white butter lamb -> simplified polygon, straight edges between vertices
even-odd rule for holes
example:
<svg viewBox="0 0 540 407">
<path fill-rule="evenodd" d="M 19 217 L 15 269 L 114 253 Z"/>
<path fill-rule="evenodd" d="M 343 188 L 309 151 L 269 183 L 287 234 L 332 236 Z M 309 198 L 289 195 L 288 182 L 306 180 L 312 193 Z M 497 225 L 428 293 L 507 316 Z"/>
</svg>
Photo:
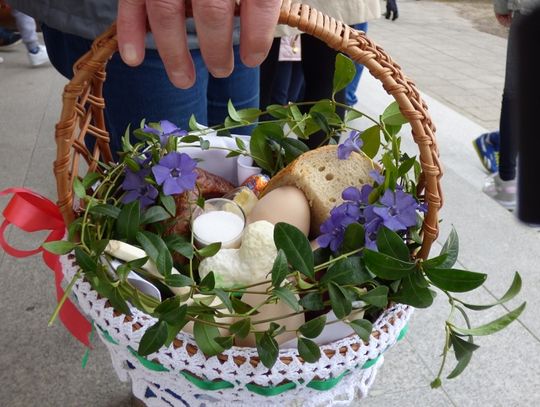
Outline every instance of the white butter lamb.
<svg viewBox="0 0 540 407">
<path fill-rule="evenodd" d="M 267 221 L 257 221 L 247 226 L 244 233 L 240 249 L 222 249 L 214 256 L 202 260 L 199 266 L 199 273 L 202 280 L 210 271 L 214 271 L 215 281 L 216 288 L 233 288 L 248 285 L 265 280 L 272 269 L 274 261 L 277 255 L 277 250 L 273 240 L 274 225 Z"/>
</svg>

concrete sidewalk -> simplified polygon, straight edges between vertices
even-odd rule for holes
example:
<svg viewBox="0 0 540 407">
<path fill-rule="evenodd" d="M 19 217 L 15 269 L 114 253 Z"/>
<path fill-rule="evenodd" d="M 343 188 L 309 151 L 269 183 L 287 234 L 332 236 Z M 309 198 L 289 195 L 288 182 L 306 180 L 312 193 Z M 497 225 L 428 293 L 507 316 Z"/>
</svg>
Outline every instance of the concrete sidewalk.
<svg viewBox="0 0 540 407">
<path fill-rule="evenodd" d="M 540 238 L 536 230 L 519 224 L 511 214 L 480 192 L 485 174 L 471 146 L 471 140 L 485 129 L 497 128 L 504 71 L 505 40 L 476 30 L 451 7 L 443 3 L 400 0 L 400 19 L 393 22 L 382 19 L 369 24 L 369 35 L 397 61 L 423 92 L 437 130 L 437 138 L 445 171 L 443 182 L 445 205 L 442 211 L 441 242 L 445 239 L 452 225 L 458 230 L 461 245 L 460 267 L 490 274 L 485 288 L 475 295 L 474 301 L 486 303 L 501 295 L 510 283 L 514 270 L 521 273 L 525 285 L 519 298 L 508 305 L 513 309 L 523 300 L 528 300 L 528 307 L 518 322 L 503 332 L 479 340 L 480 349 L 476 351 L 468 370 L 457 379 L 444 382 L 442 389 L 430 390 L 429 383 L 435 376 L 443 343 L 443 324 L 446 311 L 444 299 L 440 297 L 432 309 L 415 311 L 407 338 L 387 354 L 369 398 L 361 402 L 362 406 L 540 406 L 540 320 L 534 312 L 540 305 L 537 293 L 540 286 L 539 262 Z M 0 405 L 14 407 L 44 406 L 121 407 L 130 405 L 130 387 L 117 380 L 103 345 L 97 342 L 86 369 L 80 368 L 84 350 L 58 323 L 47 329 L 47 321 L 55 305 L 53 276 L 38 257 L 16 260 L 0 251 Z M 22 185 L 54 199 L 56 194 L 51 165 L 55 157 L 54 126 L 59 116 L 62 86 L 66 83 L 51 67 L 28 69 L 23 47 L 14 52 L 2 53 L 5 61 L 0 67 L 0 189 Z M 378 82 L 366 73 L 359 88 L 360 110 L 378 115 L 390 101 Z M 25 248 L 33 247 L 26 236 L 11 230 L 8 237 L 14 245 Z M 500 307 L 472 321 L 475 326 L 486 322 L 505 310 Z M 410 140 L 405 148 L 415 149 Z M 8 200 L 1 199 L 0 211 Z M 404 139 L 409 139 L 405 128 Z"/>
</svg>

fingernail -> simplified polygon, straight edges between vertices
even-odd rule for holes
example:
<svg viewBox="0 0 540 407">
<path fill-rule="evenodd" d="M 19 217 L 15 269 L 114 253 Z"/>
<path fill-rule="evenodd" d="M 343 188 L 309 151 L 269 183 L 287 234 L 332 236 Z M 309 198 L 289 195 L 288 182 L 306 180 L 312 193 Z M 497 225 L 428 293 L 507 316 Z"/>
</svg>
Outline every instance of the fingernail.
<svg viewBox="0 0 540 407">
<path fill-rule="evenodd" d="M 224 78 L 230 76 L 230 75 L 232 72 L 232 67 L 231 69 L 223 68 L 213 68 L 211 72 L 212 76 L 216 78 Z"/>
<path fill-rule="evenodd" d="M 122 56 L 125 62 L 130 65 L 136 64 L 138 61 L 137 52 L 135 46 L 132 44 L 125 44 L 122 49 Z"/>
<path fill-rule="evenodd" d="M 191 87 L 193 83 L 193 79 L 183 71 L 173 71 L 171 74 L 171 80 L 175 86 L 184 89 Z"/>
<path fill-rule="evenodd" d="M 254 53 L 246 56 L 245 66 L 254 67 L 259 65 L 264 61 L 266 57 L 266 53 Z"/>
</svg>

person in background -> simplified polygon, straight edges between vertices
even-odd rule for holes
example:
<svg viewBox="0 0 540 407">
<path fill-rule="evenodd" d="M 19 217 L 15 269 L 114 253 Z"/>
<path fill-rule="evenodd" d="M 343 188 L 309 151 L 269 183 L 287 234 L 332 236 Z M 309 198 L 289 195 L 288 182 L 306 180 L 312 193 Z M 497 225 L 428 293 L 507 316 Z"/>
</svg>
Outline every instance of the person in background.
<svg viewBox="0 0 540 407">
<path fill-rule="evenodd" d="M 355 75 L 353 79 L 345 89 L 345 103 L 349 106 L 354 106 L 358 101 L 356 94 L 357 89 L 360 81 L 364 66 L 361 64 L 355 62 L 356 71 Z M 357 30 L 362 31 L 367 33 L 368 25 L 368 21 L 362 23 L 351 26 Z"/>
<path fill-rule="evenodd" d="M 223 122 L 227 115 L 227 103 L 230 98 L 237 108 L 258 107 L 259 95 L 259 69 L 255 67 L 265 58 L 272 40 L 272 34 L 279 16 L 280 0 L 271 0 L 242 4 L 239 18 L 234 18 L 234 2 L 227 0 L 193 1 L 193 18 L 185 19 L 185 0 L 136 1 L 86 0 L 75 1 L 61 0 L 10 0 L 13 6 L 35 17 L 43 23 L 42 30 L 52 63 L 59 72 L 68 78 L 72 77 L 72 67 L 76 60 L 89 50 L 92 41 L 117 19 L 117 35 L 120 54 L 115 54 L 107 66 L 107 79 L 104 84 L 105 114 L 113 151 L 120 150 L 122 136 L 128 125 L 137 126 L 143 118 L 153 122 L 166 119 L 184 129 L 188 128 L 189 119 L 192 113 L 201 124 L 211 125 Z M 147 20 L 153 34 L 147 36 Z M 240 18 L 243 26 L 240 32 Z"/>
<path fill-rule="evenodd" d="M 515 23 L 521 19 L 522 15 L 531 12 L 535 7 L 540 6 L 540 0 L 522 0 L 518 2 L 514 0 L 494 0 L 494 9 L 497 20 L 502 25 L 510 28 L 508 39 L 505 77 L 500 118 L 499 131 L 482 134 L 473 141 L 473 145 L 486 169 L 493 174 L 486 179 L 483 191 L 507 209 L 512 210 L 516 207 L 517 184 L 516 179 L 517 141 L 513 135 L 513 109 L 516 103 L 515 68 L 516 57 L 515 30 Z"/>
<path fill-rule="evenodd" d="M 337 51 L 333 50 L 324 42 L 310 35 L 302 34 L 301 39 L 302 68 L 304 76 L 304 93 L 302 101 L 316 101 L 322 99 L 328 99 L 332 98 L 333 80 Z M 311 6 L 323 13 L 347 24 L 357 24 L 379 17 L 381 12 L 379 0 L 293 0 L 293 2 L 306 4 Z M 264 66 L 270 74 L 264 75 L 261 84 L 261 107 L 266 108 L 264 101 L 268 101 L 273 84 L 272 72 L 275 72 L 278 61 L 277 57 L 270 55 Z M 300 32 L 287 26 L 278 26 L 275 33 L 275 37 L 291 36 Z M 310 136 L 306 143 L 311 148 L 316 148 L 324 141 L 325 135 L 320 133 Z M 335 97 L 338 103 L 346 103 L 345 90 L 341 90 Z M 343 108 L 338 108 L 337 113 L 343 115 Z"/>
<path fill-rule="evenodd" d="M 393 22 L 394 21 L 399 17 L 399 14 L 397 4 L 397 0 L 386 0 L 386 11 L 385 16 L 386 20 L 391 18 Z"/>
<path fill-rule="evenodd" d="M 45 46 L 39 43 L 35 20 L 31 17 L 15 9 L 11 8 L 11 13 L 15 20 L 20 35 L 1 28 L 0 35 L 0 51 L 9 50 L 22 41 L 27 49 L 27 53 L 30 66 L 33 67 L 43 65 L 49 62 L 47 51 Z"/>
</svg>

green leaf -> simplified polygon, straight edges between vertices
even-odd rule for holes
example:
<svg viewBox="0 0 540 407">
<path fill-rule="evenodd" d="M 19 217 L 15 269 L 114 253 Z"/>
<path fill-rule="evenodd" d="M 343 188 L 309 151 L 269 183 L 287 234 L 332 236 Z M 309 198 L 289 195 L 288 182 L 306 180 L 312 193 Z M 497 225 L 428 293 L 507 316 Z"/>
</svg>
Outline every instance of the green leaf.
<svg viewBox="0 0 540 407">
<path fill-rule="evenodd" d="M 273 267 L 271 273 L 272 281 L 272 285 L 277 288 L 281 286 L 281 284 L 287 276 L 289 272 L 288 263 L 284 251 L 280 249 L 278 252 L 273 264 Z"/>
<path fill-rule="evenodd" d="M 195 321 L 193 329 L 194 338 L 201 351 L 207 356 L 213 356 L 223 352 L 224 348 L 216 342 L 216 338 L 221 337 L 217 327 L 209 325 L 201 321 L 211 322 L 211 323 L 215 322 L 213 317 L 208 315 L 200 315 Z"/>
<path fill-rule="evenodd" d="M 351 313 L 352 309 L 351 298 L 349 293 L 345 289 L 334 283 L 330 282 L 328 286 L 328 290 L 332 309 L 338 319 L 343 319 Z"/>
<path fill-rule="evenodd" d="M 214 273 L 215 272 L 211 271 L 201 280 L 200 284 L 200 288 L 201 290 L 210 291 L 214 290 L 215 286 L 215 278 Z"/>
<path fill-rule="evenodd" d="M 266 332 L 256 336 L 256 345 L 257 349 L 260 359 L 264 366 L 271 370 L 276 361 L 279 353 L 279 348 L 277 343 L 273 337 Z"/>
<path fill-rule="evenodd" d="M 408 121 L 403 115 L 400 110 L 398 103 L 394 100 L 384 111 L 381 117 L 382 121 L 387 125 L 394 126 L 399 126 L 408 123 Z"/>
<path fill-rule="evenodd" d="M 85 176 L 82 181 L 82 185 L 83 185 L 85 189 L 92 187 L 97 181 L 101 179 L 101 175 L 97 173 L 93 172 L 88 172 Z"/>
<path fill-rule="evenodd" d="M 203 258 L 210 257 L 214 256 L 221 248 L 222 242 L 214 242 L 202 248 L 197 250 L 197 254 L 201 257 Z"/>
<path fill-rule="evenodd" d="M 333 77 L 333 94 L 334 94 L 345 88 L 353 79 L 356 73 L 356 68 L 354 63 L 351 59 L 340 53 L 339 52 L 336 56 L 334 76 Z"/>
<path fill-rule="evenodd" d="M 452 330 L 458 334 L 462 335 L 481 336 L 489 335 L 497 332 L 503 329 L 520 316 L 526 306 L 526 301 L 519 306 L 519 307 L 512 311 L 499 318 L 484 325 L 474 328 L 466 329 L 453 326 Z"/>
<path fill-rule="evenodd" d="M 217 337 L 215 338 L 215 342 L 224 349 L 224 350 L 229 349 L 233 346 L 234 342 L 234 336 L 226 336 L 222 337 Z"/>
<path fill-rule="evenodd" d="M 364 247 L 365 241 L 365 230 L 362 224 L 356 223 L 350 223 L 345 230 L 343 242 L 341 248 L 341 252 L 345 254 L 359 249 Z"/>
<path fill-rule="evenodd" d="M 369 271 L 377 276 L 386 280 L 397 280 L 409 275 L 416 267 L 415 263 L 403 261 L 394 258 L 385 254 L 366 249 L 364 252 L 364 259 L 366 267 Z"/>
<path fill-rule="evenodd" d="M 159 206 L 153 206 L 145 210 L 141 218 L 141 224 L 146 224 L 159 222 L 170 218 L 171 216 L 163 207 Z"/>
<path fill-rule="evenodd" d="M 113 286 L 109 292 L 107 297 L 114 309 L 126 315 L 131 315 L 131 311 L 120 291 L 119 287 Z"/>
<path fill-rule="evenodd" d="M 73 190 L 75 194 L 78 198 L 82 199 L 86 197 L 86 190 L 84 186 L 81 181 L 77 178 L 74 178 L 73 181 Z"/>
<path fill-rule="evenodd" d="M 368 342 L 373 329 L 372 323 L 370 321 L 363 319 L 358 319 L 350 322 L 349 325 L 362 340 Z"/>
<path fill-rule="evenodd" d="M 388 304 L 388 298 L 389 288 L 386 286 L 379 286 L 369 291 L 365 294 L 360 296 L 361 300 L 369 304 L 379 308 L 385 308 Z"/>
<path fill-rule="evenodd" d="M 251 324 L 251 320 L 250 318 L 246 318 L 238 321 L 233 324 L 229 327 L 229 331 L 237 337 L 242 339 L 243 338 L 247 337 L 250 331 L 252 325 Z"/>
<path fill-rule="evenodd" d="M 197 122 L 196 118 L 194 114 L 191 114 L 188 125 L 190 130 L 194 131 L 202 129 L 201 128 L 201 127 Z"/>
<path fill-rule="evenodd" d="M 241 314 L 246 314 L 252 311 L 253 307 L 237 298 L 234 296 L 232 296 L 231 299 L 232 304 L 234 309 L 236 313 Z M 255 314 L 255 312 L 251 314 Z"/>
<path fill-rule="evenodd" d="M 415 162 L 416 162 L 416 157 L 410 157 L 401 163 L 398 169 L 398 174 L 399 176 L 403 176 L 407 174 L 413 167 Z"/>
<path fill-rule="evenodd" d="M 437 256 L 422 262 L 422 268 L 425 269 L 438 268 L 442 266 L 445 263 L 448 256 L 447 254 L 444 254 Z"/>
<path fill-rule="evenodd" d="M 234 139 L 237 146 L 240 150 L 246 150 L 246 147 L 244 142 L 242 138 L 238 137 L 235 137 Z"/>
<path fill-rule="evenodd" d="M 439 377 L 438 377 L 430 383 L 430 387 L 433 389 L 435 389 L 439 388 L 442 384 L 442 383 Z"/>
<path fill-rule="evenodd" d="M 323 310 L 324 306 L 323 299 L 321 294 L 316 292 L 311 292 L 301 298 L 299 302 L 304 309 L 311 311 L 316 311 Z"/>
<path fill-rule="evenodd" d="M 250 151 L 257 165 L 267 171 L 272 172 L 274 166 L 274 162 L 272 150 L 267 140 L 267 130 L 272 128 L 268 125 L 258 125 L 253 131 L 250 140 Z"/>
<path fill-rule="evenodd" d="M 350 284 L 359 285 L 371 279 L 371 275 L 365 270 L 359 257 L 348 257 L 339 260 L 329 268 L 320 280 L 321 285 L 329 282 L 333 282 L 339 285 L 346 285 Z"/>
<path fill-rule="evenodd" d="M 313 253 L 309 242 L 305 235 L 297 228 L 287 223 L 280 222 L 275 225 L 274 232 L 274 241 L 278 250 L 281 249 L 285 254 L 290 264 L 301 273 L 309 278 L 314 279 L 314 262 Z"/>
<path fill-rule="evenodd" d="M 392 231 L 383 225 L 377 234 L 377 238 L 376 243 L 380 253 L 386 254 L 392 257 L 403 261 L 408 262 L 410 258 L 409 251 L 402 237 L 399 236 L 396 232 Z"/>
<path fill-rule="evenodd" d="M 167 339 L 168 334 L 167 329 L 167 325 L 165 321 L 159 321 L 151 327 L 147 329 L 140 341 L 137 353 L 142 356 L 146 356 L 150 354 L 155 352 L 160 349 Z"/>
<path fill-rule="evenodd" d="M 231 100 L 229 98 L 227 105 L 228 114 L 231 119 L 237 122 L 242 122 L 242 120 L 240 116 L 238 114 Z"/>
<path fill-rule="evenodd" d="M 256 121 L 258 117 L 262 114 L 261 110 L 257 108 L 245 108 L 236 111 L 237 115 L 241 118 L 242 121 L 252 122 Z"/>
<path fill-rule="evenodd" d="M 440 255 L 446 254 L 447 256 L 446 260 L 438 267 L 442 268 L 451 268 L 456 262 L 458 257 L 459 247 L 459 240 L 458 235 L 454 228 L 452 228 L 451 232 L 443 246 L 441 250 Z"/>
<path fill-rule="evenodd" d="M 160 313 L 160 319 L 166 321 L 167 323 L 176 327 L 182 327 L 190 321 L 186 318 L 187 312 L 187 306 L 188 305 L 184 304 L 180 306 L 165 312 Z M 157 312 L 157 307 L 156 310 Z"/>
<path fill-rule="evenodd" d="M 432 284 L 443 290 L 454 292 L 467 292 L 475 289 L 483 284 L 487 278 L 486 274 L 456 269 L 425 269 L 425 273 L 430 280 Z"/>
<path fill-rule="evenodd" d="M 458 362 L 456 366 L 452 371 L 447 377 L 449 379 L 455 378 L 461 374 L 468 365 L 472 357 L 473 351 L 477 349 L 479 345 L 475 345 L 472 341 L 472 337 L 471 336 L 468 342 L 455 335 L 451 333 L 450 340 L 453 346 L 455 355 Z"/>
<path fill-rule="evenodd" d="M 363 117 L 363 114 L 356 110 L 350 109 L 346 111 L 344 120 L 347 124 L 349 122 L 357 119 Z"/>
<path fill-rule="evenodd" d="M 285 153 L 285 159 L 288 164 L 293 161 L 297 158 L 302 154 L 309 151 L 309 147 L 304 143 L 298 139 L 288 138 L 284 138 L 278 141 Z"/>
<path fill-rule="evenodd" d="M 419 308 L 427 308 L 433 303 L 434 295 L 432 291 L 425 287 L 422 287 L 416 284 L 413 275 L 408 275 L 402 280 L 402 284 L 399 290 L 392 298 L 395 301 L 401 303 L 410 305 Z"/>
<path fill-rule="evenodd" d="M 76 258 L 76 261 L 80 268 L 86 273 L 95 273 L 97 269 L 97 264 L 96 260 L 92 258 L 85 252 L 79 247 L 75 247 L 74 250 Z"/>
<path fill-rule="evenodd" d="M 314 111 L 315 112 L 310 112 L 310 116 L 321 130 L 326 134 L 327 134 L 331 133 L 331 129 L 328 122 L 326 118 L 322 113 Z"/>
<path fill-rule="evenodd" d="M 121 211 L 121 209 L 112 205 L 108 204 L 99 204 L 90 207 L 89 210 L 90 213 L 104 216 L 109 217 L 115 219 L 117 219 Z"/>
<path fill-rule="evenodd" d="M 273 105 L 269 105 L 266 109 L 267 111 L 272 117 L 280 119 L 287 119 L 289 116 L 289 110 L 285 107 L 281 105 L 274 104 Z"/>
<path fill-rule="evenodd" d="M 299 356 L 304 359 L 305 362 L 310 363 L 314 363 L 319 360 L 321 355 L 319 346 L 314 342 L 312 340 L 300 337 L 298 340 L 298 348 Z"/>
<path fill-rule="evenodd" d="M 363 131 L 360 137 L 363 142 L 361 149 L 369 158 L 373 159 L 377 154 L 379 150 L 380 146 L 380 132 L 381 134 L 380 128 L 377 124 Z"/>
<path fill-rule="evenodd" d="M 301 311 L 301 307 L 297 298 L 293 292 L 289 289 L 285 287 L 278 287 L 273 290 L 273 294 L 289 306 L 292 310 L 296 312 Z"/>
<path fill-rule="evenodd" d="M 194 285 L 194 281 L 190 278 L 182 274 L 172 274 L 169 276 L 165 277 L 164 282 L 167 285 L 173 287 L 183 287 L 190 286 Z"/>
<path fill-rule="evenodd" d="M 189 259 L 193 258 L 194 251 L 193 247 L 190 242 L 187 241 L 184 237 L 177 235 L 172 235 L 170 236 L 164 237 L 164 241 L 169 250 L 176 252 Z"/>
<path fill-rule="evenodd" d="M 491 307 L 505 303 L 510 300 L 514 298 L 521 290 L 522 282 L 520 275 L 516 271 L 513 281 L 511 285 L 504 295 L 500 299 L 493 303 L 486 305 L 476 305 L 465 303 L 460 301 L 462 305 L 470 309 L 478 311 L 491 308 Z"/>
<path fill-rule="evenodd" d="M 63 255 L 68 253 L 72 251 L 77 245 L 72 242 L 61 240 L 58 241 L 45 242 L 42 246 L 45 250 L 51 253 L 59 255 Z"/>
<path fill-rule="evenodd" d="M 124 238 L 128 240 L 134 240 L 137 234 L 139 228 L 140 222 L 140 204 L 138 200 L 132 202 L 127 204 L 122 208 L 120 213 L 115 224 L 117 233 L 120 239 Z"/>
<path fill-rule="evenodd" d="M 230 299 L 230 294 L 218 288 L 214 288 L 213 293 L 218 297 L 219 297 L 223 304 L 229 311 L 229 312 L 233 313 L 234 311 L 231 300 Z"/>
<path fill-rule="evenodd" d="M 160 198 L 159 196 L 160 201 L 163 205 L 166 210 L 171 216 L 175 216 L 176 214 L 176 205 L 175 201 L 173 197 L 168 195 L 160 194 Z"/>
<path fill-rule="evenodd" d="M 136 239 L 141 245 L 143 249 L 149 257 L 156 265 L 161 275 L 169 276 L 172 268 L 172 257 L 165 243 L 161 237 L 151 232 L 144 231 L 136 233 Z"/>
<path fill-rule="evenodd" d="M 299 328 L 299 332 L 304 336 L 308 338 L 315 338 L 319 336 L 323 330 L 325 326 L 326 322 L 326 315 L 322 315 L 305 323 Z"/>
</svg>

